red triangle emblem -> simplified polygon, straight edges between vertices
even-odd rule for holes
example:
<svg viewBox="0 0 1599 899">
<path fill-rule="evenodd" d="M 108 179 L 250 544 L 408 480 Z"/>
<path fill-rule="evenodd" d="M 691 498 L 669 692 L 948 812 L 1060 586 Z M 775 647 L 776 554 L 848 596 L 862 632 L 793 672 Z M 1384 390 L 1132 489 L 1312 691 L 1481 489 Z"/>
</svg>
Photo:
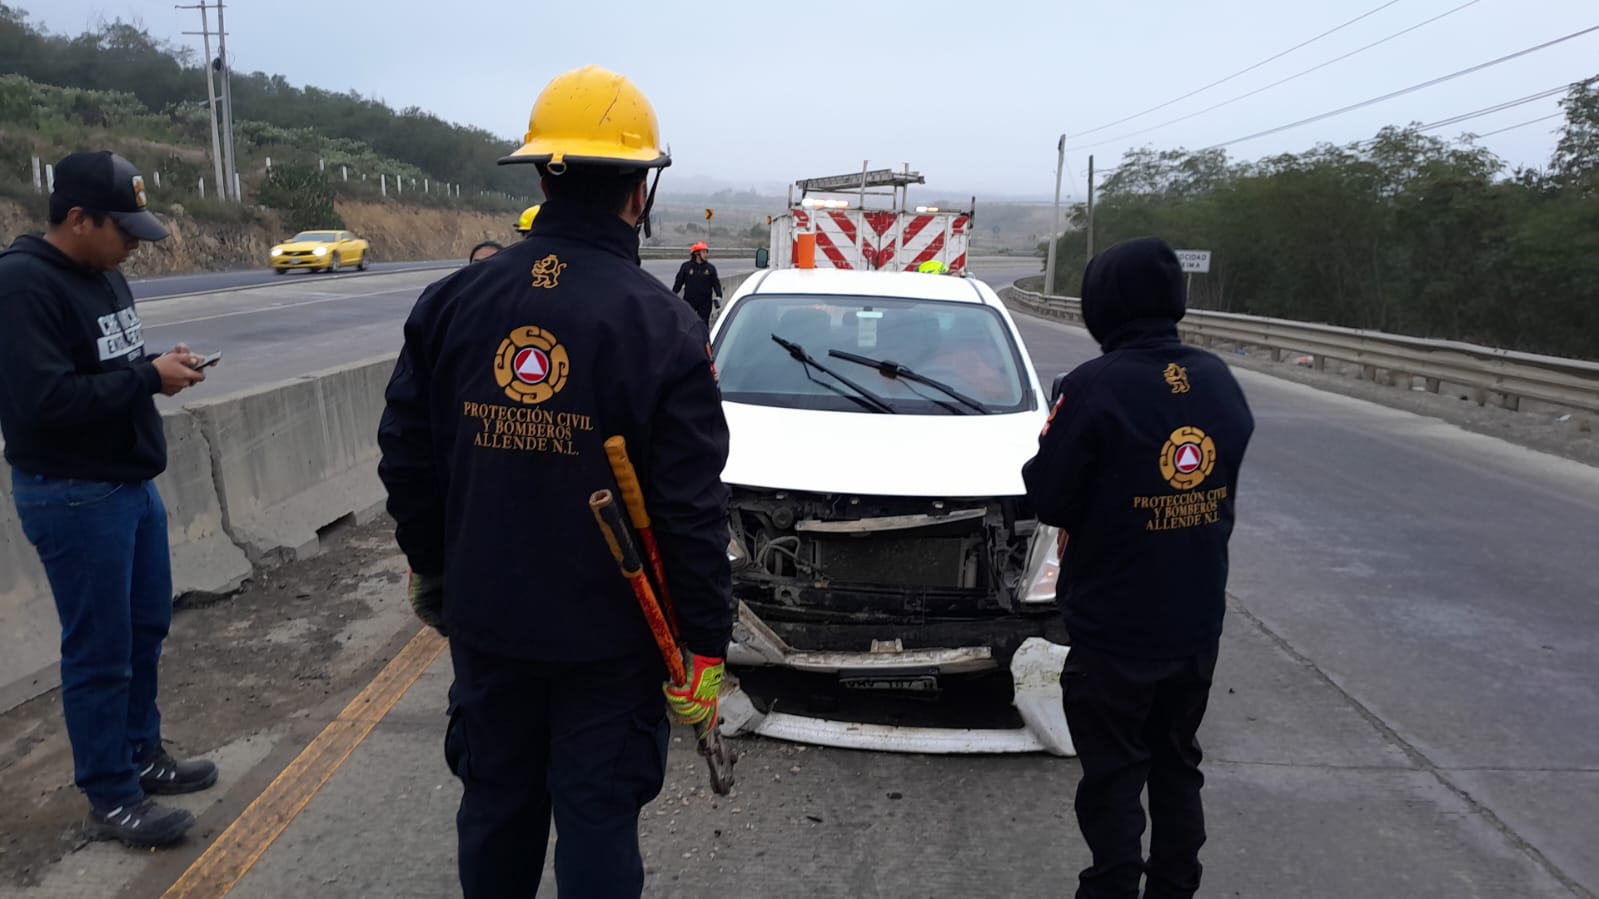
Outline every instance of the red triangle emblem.
<svg viewBox="0 0 1599 899">
<path fill-rule="evenodd" d="M 524 382 L 536 384 L 541 382 L 547 377 L 549 364 L 547 356 L 536 348 L 524 348 L 517 356 L 515 360 L 515 371 L 518 378 Z"/>
<path fill-rule="evenodd" d="M 1176 456 L 1175 464 L 1178 471 L 1185 474 L 1193 472 L 1200 467 L 1202 459 L 1199 448 L 1192 444 L 1185 444 L 1178 449 Z"/>
</svg>

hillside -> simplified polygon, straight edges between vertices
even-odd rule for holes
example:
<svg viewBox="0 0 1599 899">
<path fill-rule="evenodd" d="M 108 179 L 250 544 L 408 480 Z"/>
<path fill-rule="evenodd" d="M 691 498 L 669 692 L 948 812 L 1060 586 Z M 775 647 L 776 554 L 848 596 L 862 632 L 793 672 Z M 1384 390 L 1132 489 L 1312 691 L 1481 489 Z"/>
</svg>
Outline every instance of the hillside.
<svg viewBox="0 0 1599 899">
<path fill-rule="evenodd" d="M 464 210 L 430 209 L 405 203 L 338 202 L 335 210 L 348 227 L 370 240 L 375 261 L 464 259 L 471 246 L 486 238 L 507 242 L 514 237 L 506 217 Z M 163 216 L 173 233 L 171 240 L 143 246 L 122 268 L 129 277 L 146 277 L 206 271 L 221 271 L 265 267 L 270 246 L 287 236 L 268 213 L 229 222 L 198 219 L 179 204 L 170 204 Z M 8 244 L 17 234 L 42 231 L 43 219 L 41 203 L 22 204 L 0 198 L 0 245 Z"/>
</svg>

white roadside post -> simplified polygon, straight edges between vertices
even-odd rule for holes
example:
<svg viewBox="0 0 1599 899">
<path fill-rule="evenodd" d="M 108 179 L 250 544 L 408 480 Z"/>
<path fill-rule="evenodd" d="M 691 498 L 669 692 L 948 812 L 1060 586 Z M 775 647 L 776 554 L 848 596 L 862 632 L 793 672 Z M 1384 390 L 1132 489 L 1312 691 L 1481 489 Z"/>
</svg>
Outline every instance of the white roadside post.
<svg viewBox="0 0 1599 899">
<path fill-rule="evenodd" d="M 34 187 L 36 193 L 44 193 L 44 186 L 42 164 L 41 158 L 35 155 L 32 159 L 32 174 Z"/>
<path fill-rule="evenodd" d="M 1044 292 L 1045 297 L 1054 296 L 1054 287 L 1056 256 L 1056 246 L 1059 238 L 1060 224 L 1060 197 L 1062 173 L 1064 165 L 1064 144 L 1066 137 L 1064 133 L 1059 136 L 1057 147 L 1058 156 L 1057 160 L 1055 190 L 1052 217 L 1052 225 L 1047 250 Z"/>
</svg>

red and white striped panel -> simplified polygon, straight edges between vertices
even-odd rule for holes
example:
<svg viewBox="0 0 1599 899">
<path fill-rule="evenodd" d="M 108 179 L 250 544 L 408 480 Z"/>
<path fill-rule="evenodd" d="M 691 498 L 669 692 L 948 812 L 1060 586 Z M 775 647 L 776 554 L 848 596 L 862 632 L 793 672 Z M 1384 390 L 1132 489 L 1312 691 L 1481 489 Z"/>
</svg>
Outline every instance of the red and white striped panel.
<svg viewBox="0 0 1599 899">
<path fill-rule="evenodd" d="M 964 269 L 966 262 L 967 230 L 971 219 L 967 215 L 903 214 L 892 212 L 856 212 L 841 210 L 825 210 L 814 213 L 797 208 L 794 212 L 795 234 L 811 231 L 815 234 L 818 253 L 817 265 L 841 269 L 875 269 L 913 271 L 929 260 L 942 259 L 955 271 Z"/>
<path fill-rule="evenodd" d="M 814 233 L 818 253 L 815 262 L 817 266 L 845 269 L 860 267 L 861 259 L 855 244 L 857 232 L 854 223 L 844 211 L 822 211 L 814 213 L 797 208 L 794 212 L 795 222 L 795 243 L 800 233 Z"/>
<path fill-rule="evenodd" d="M 955 216 L 922 214 L 906 217 L 900 237 L 900 244 L 894 255 L 893 267 L 899 270 L 914 271 L 923 263 L 936 259 L 943 259 L 952 270 L 961 270 L 965 267 L 967 239 L 966 233 L 971 217 L 964 215 Z"/>
<path fill-rule="evenodd" d="M 857 245 L 858 229 L 847 211 L 829 210 L 816 216 L 816 236 L 818 253 L 825 257 L 833 268 L 840 269 L 869 268 L 863 262 L 862 253 Z"/>
</svg>

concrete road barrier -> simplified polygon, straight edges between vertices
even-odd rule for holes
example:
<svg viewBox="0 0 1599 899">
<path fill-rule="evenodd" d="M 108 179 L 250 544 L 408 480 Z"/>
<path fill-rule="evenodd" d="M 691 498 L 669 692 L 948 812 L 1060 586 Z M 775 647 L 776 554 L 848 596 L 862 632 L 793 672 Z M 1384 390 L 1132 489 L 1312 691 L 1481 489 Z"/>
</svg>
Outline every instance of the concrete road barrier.
<svg viewBox="0 0 1599 899">
<path fill-rule="evenodd" d="M 0 711 L 6 710 L 54 687 L 60 681 L 56 663 L 59 658 L 59 623 L 44 572 L 33 547 L 21 530 L 12 496 L 10 467 L 0 460 Z"/>
<path fill-rule="evenodd" d="M 225 594 L 238 588 L 252 571 L 244 553 L 225 535 L 221 505 L 214 486 L 210 453 L 196 420 L 186 411 L 164 412 L 163 423 L 168 445 L 168 469 L 155 482 L 167 510 L 175 595 Z M 50 588 L 35 551 L 21 530 L 12 496 L 10 467 L 0 460 L 0 711 L 7 710 L 59 684 L 59 625 Z"/>
<path fill-rule="evenodd" d="M 175 595 L 224 595 L 237 589 L 251 574 L 251 565 L 244 552 L 226 535 L 224 516 L 215 481 L 210 450 L 198 420 L 185 410 L 163 415 L 168 449 L 168 469 L 156 482 L 167 510 Z"/>
<path fill-rule="evenodd" d="M 378 421 L 383 408 L 383 394 L 394 365 L 394 356 L 384 356 L 213 400 L 185 406 L 200 424 L 209 449 L 228 534 L 258 564 L 306 558 L 319 550 L 319 532 L 345 518 L 364 522 L 381 509 L 386 494 L 376 473 Z"/>
</svg>

